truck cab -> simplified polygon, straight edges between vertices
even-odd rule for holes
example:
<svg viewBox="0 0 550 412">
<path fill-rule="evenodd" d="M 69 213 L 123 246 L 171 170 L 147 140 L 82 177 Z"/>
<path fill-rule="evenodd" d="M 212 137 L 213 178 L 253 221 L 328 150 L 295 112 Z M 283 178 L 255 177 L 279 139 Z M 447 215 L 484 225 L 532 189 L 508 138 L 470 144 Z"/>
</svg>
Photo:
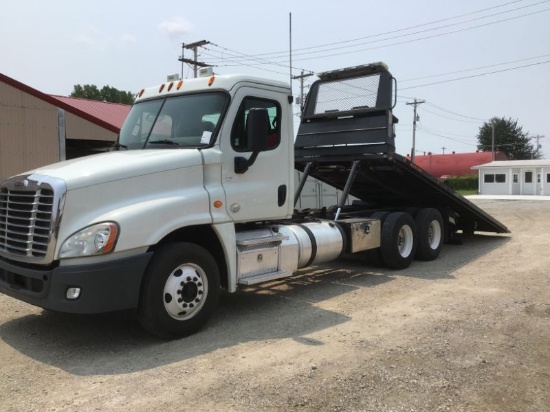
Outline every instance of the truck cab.
<svg viewBox="0 0 550 412">
<path fill-rule="evenodd" d="M 211 281 L 211 291 L 220 283 L 232 291 L 236 289 L 235 225 L 265 220 L 284 219 L 292 216 L 294 191 L 292 101 L 288 85 L 247 76 L 227 75 L 176 81 L 140 90 L 112 152 L 49 165 L 0 182 L 0 291 L 33 304 L 56 311 L 82 313 L 93 313 L 139 307 L 144 274 L 154 255 L 167 244 L 193 242 L 193 246 L 212 255 L 218 279 Z M 194 282 L 186 291 L 200 288 Z"/>
</svg>

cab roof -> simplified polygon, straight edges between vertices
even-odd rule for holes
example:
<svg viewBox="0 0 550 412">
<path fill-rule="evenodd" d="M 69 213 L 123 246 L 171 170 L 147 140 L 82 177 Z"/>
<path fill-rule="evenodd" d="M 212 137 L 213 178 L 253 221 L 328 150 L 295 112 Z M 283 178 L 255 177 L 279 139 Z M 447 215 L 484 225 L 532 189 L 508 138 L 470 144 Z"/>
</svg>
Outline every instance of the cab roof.
<svg viewBox="0 0 550 412">
<path fill-rule="evenodd" d="M 155 98 L 161 96 L 208 90 L 208 89 L 225 90 L 230 91 L 234 88 L 236 84 L 244 82 L 253 83 L 284 89 L 290 93 L 289 85 L 283 82 L 247 75 L 212 75 L 212 76 L 189 79 L 171 81 L 155 86 L 142 89 L 136 96 L 136 102 L 147 99 Z"/>
</svg>

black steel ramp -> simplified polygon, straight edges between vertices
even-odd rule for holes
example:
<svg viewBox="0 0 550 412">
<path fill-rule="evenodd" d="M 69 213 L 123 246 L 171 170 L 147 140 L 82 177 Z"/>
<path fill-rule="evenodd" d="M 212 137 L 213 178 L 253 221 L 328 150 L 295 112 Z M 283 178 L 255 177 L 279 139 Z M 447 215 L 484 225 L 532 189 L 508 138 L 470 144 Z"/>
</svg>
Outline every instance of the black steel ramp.
<svg viewBox="0 0 550 412">
<path fill-rule="evenodd" d="M 364 202 L 371 209 L 415 207 L 429 207 L 448 211 L 458 215 L 457 224 L 457 229 L 471 232 L 476 231 L 500 233 L 509 233 L 507 227 L 467 199 L 437 180 L 407 159 L 397 154 L 385 156 L 375 156 L 361 160 L 356 176 L 350 190 L 350 194 Z M 310 176 L 343 191 L 350 172 L 351 162 L 334 160 L 326 163 L 326 156 L 325 161 L 317 162 L 310 172 Z M 309 159 L 304 159 L 296 162 L 296 169 L 303 171 Z"/>
</svg>

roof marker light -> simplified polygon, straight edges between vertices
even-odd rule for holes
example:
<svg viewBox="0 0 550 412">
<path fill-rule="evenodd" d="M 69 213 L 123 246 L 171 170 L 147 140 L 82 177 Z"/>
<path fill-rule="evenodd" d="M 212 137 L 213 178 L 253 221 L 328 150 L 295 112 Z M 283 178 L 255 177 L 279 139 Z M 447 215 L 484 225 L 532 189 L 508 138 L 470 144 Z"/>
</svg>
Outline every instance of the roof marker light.
<svg viewBox="0 0 550 412">
<path fill-rule="evenodd" d="M 208 82 L 208 86 L 211 86 L 213 84 L 215 77 L 216 76 L 212 75 L 209 80 Z"/>
<path fill-rule="evenodd" d="M 179 80 L 178 84 L 177 85 L 177 89 L 178 91 L 181 87 L 183 83 L 183 80 Z"/>
<path fill-rule="evenodd" d="M 171 90 L 173 86 L 173 82 L 171 82 L 168 86 L 167 91 L 170 91 Z"/>
<path fill-rule="evenodd" d="M 162 84 L 159 89 L 159 93 L 163 91 L 165 84 Z"/>
</svg>

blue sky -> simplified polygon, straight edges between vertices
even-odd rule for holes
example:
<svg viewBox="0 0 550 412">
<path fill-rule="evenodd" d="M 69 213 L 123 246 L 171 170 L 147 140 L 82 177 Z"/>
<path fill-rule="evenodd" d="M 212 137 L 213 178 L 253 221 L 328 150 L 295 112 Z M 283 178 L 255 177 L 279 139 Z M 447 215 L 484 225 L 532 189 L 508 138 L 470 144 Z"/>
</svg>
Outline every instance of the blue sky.
<svg viewBox="0 0 550 412">
<path fill-rule="evenodd" d="M 215 73 L 247 73 L 289 82 L 289 12 L 292 16 L 293 75 L 299 75 L 301 70 L 319 72 L 384 60 L 398 81 L 398 103 L 394 112 L 400 120 L 397 130 L 397 151 L 402 154 L 411 153 L 413 108 L 405 104 L 415 98 L 427 101 L 418 107 L 419 118 L 416 141 L 417 155 L 426 152 L 441 153 L 474 151 L 479 125 L 494 116 L 512 117 L 532 136 L 545 135 L 540 141 L 545 157 L 550 157 L 550 0 L 465 0 L 458 2 L 430 0 L 356 1 L 340 2 L 319 0 L 314 3 L 282 0 L 276 2 L 232 1 L 195 2 L 163 0 L 153 2 L 118 0 L 88 2 L 63 0 L 29 0 L 4 4 L 0 29 L 0 72 L 47 93 L 67 96 L 76 84 L 108 85 L 131 92 L 165 81 L 167 75 L 181 72 L 181 44 L 205 40 L 212 42 L 200 51 L 199 61 L 215 64 Z M 184 77 L 192 77 L 192 71 L 186 66 L 182 68 Z M 299 94 L 299 82 L 293 83 L 294 95 Z"/>
</svg>

